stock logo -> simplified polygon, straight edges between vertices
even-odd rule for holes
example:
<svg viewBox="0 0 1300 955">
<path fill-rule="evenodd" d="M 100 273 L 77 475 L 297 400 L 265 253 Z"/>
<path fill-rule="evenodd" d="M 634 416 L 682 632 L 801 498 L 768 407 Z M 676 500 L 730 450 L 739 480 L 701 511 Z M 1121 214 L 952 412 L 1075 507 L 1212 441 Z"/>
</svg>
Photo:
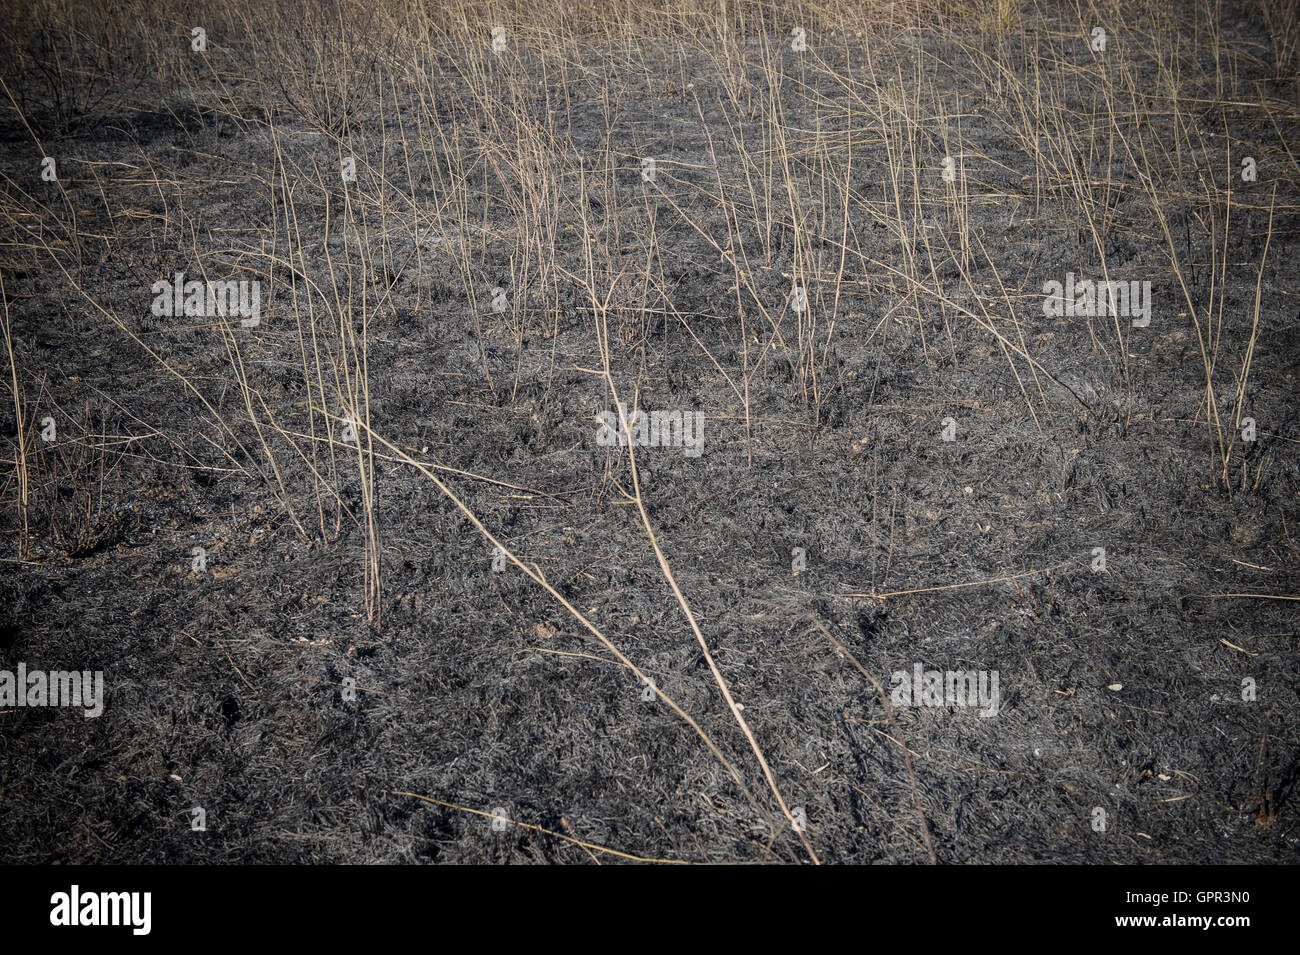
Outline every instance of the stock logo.
<svg viewBox="0 0 1300 955">
<path fill-rule="evenodd" d="M 104 701 L 104 680 L 102 671 L 60 671 L 28 670 L 24 662 L 18 662 L 16 671 L 0 670 L 0 707 L 52 707 L 83 708 L 85 718 L 96 718 L 102 714 Z"/>
<path fill-rule="evenodd" d="M 1143 328 L 1149 326 L 1151 317 L 1151 283 L 1147 281 L 1094 281 L 1086 279 L 1077 281 L 1073 272 L 1067 274 L 1065 284 L 1054 280 L 1043 283 L 1043 291 L 1046 296 L 1043 305 L 1043 314 L 1050 317 L 1108 316 L 1131 317 L 1133 327 Z"/>
<path fill-rule="evenodd" d="M 946 671 L 924 670 L 918 662 L 911 671 L 896 669 L 891 675 L 890 701 L 895 707 L 961 707 L 978 708 L 980 716 L 987 718 L 997 715 L 999 704 L 999 673 L 995 670 Z"/>
<path fill-rule="evenodd" d="M 602 447 L 625 446 L 682 448 L 687 456 L 699 457 L 703 450 L 704 412 L 660 411 L 631 413 L 625 404 L 619 403 L 619 411 L 600 411 L 596 417 L 600 425 L 596 436 L 597 444 Z"/>
<path fill-rule="evenodd" d="M 152 304 L 152 314 L 157 317 L 224 317 L 237 316 L 241 318 L 241 327 L 250 328 L 260 325 L 261 282 L 248 280 L 210 281 L 186 280 L 184 272 L 177 272 L 171 281 L 161 279 L 150 287 L 155 297 Z"/>
<path fill-rule="evenodd" d="M 77 884 L 73 884 L 68 892 L 56 892 L 51 897 L 50 924 L 59 927 L 100 926 L 130 926 L 133 934 L 139 936 L 148 935 L 151 930 L 151 892 L 82 892 Z"/>
</svg>

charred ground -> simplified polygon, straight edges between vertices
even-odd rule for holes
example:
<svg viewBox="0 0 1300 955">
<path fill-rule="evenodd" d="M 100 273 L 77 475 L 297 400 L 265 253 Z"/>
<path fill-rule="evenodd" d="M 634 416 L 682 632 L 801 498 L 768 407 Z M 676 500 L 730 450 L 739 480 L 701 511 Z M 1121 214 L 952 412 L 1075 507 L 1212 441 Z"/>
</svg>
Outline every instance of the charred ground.
<svg viewBox="0 0 1300 955">
<path fill-rule="evenodd" d="M 115 95 L 105 104 L 52 99 L 15 58 L 2 134 L 7 447 L 0 665 L 104 670 L 105 714 L 0 709 L 0 847 L 9 862 L 581 862 L 631 856 L 704 862 L 805 860 L 661 568 L 634 501 L 627 449 L 598 446 L 596 413 L 614 407 L 603 361 L 625 402 L 705 415 L 703 453 L 636 448 L 644 510 L 713 657 L 819 859 L 831 862 L 928 862 L 922 812 L 939 862 L 1279 862 L 1296 858 L 1299 459 L 1295 46 L 1253 7 L 1161 13 L 1039 4 L 1016 15 L 849 22 L 805 11 L 806 52 L 790 50 L 794 14 L 753 6 L 748 20 L 620 22 L 603 33 L 509 20 L 507 50 L 492 53 L 489 17 L 443 34 L 347 5 L 273 41 L 222 7 L 201 57 L 183 30 L 98 68 Z M 871 685 L 814 620 L 886 687 L 894 670 L 997 671 L 1001 698 L 994 718 L 957 706 L 885 709 Z M 177 274 L 260 281 L 261 323 L 152 314 L 152 286 Z M 1043 283 L 1068 276 L 1151 282 L 1152 321 L 1043 314 Z M 697 734 L 548 593 L 495 551 L 430 474 L 689 714 L 735 766 L 744 789 Z M 50 54 L 71 58 L 80 41 L 51 27 Z M 1089 47 L 1093 22 L 1108 25 L 1107 50 Z M 44 155 L 58 160 L 58 181 L 40 179 Z"/>
</svg>

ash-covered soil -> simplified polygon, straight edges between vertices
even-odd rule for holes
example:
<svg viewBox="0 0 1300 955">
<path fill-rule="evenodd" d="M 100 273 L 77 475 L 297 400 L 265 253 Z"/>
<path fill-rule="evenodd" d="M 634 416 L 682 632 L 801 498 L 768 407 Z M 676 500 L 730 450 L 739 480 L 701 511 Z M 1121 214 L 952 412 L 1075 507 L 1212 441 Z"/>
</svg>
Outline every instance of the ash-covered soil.
<svg viewBox="0 0 1300 955">
<path fill-rule="evenodd" d="M 1296 603 L 1300 593 L 1296 257 L 1296 81 L 1273 73 L 1260 25 L 1231 16 L 1223 31 L 1244 65 L 1217 90 L 1205 63 L 1189 62 L 1180 96 L 1206 99 L 1193 140 L 1205 155 L 1150 156 L 1171 195 L 1168 242 L 1142 177 L 1101 122 L 1097 58 L 1061 25 L 1038 20 L 994 48 L 898 29 L 872 45 L 811 34 L 817 64 L 746 38 L 734 77 L 712 57 L 653 46 L 488 57 L 483 81 L 436 60 L 423 87 L 383 74 L 383 101 L 326 128 L 249 80 L 253 48 L 215 44 L 207 87 L 177 83 L 40 139 L 62 170 L 59 184 L 39 180 L 39 152 L 15 113 L 4 118 L 4 295 L 23 410 L 28 506 L 14 467 L 5 473 L 0 667 L 103 670 L 107 699 L 98 719 L 65 709 L 0 709 L 0 854 L 6 862 L 616 862 L 621 856 L 715 862 L 806 861 L 658 563 L 634 502 L 626 448 L 600 446 L 596 414 L 612 408 L 596 331 L 603 316 L 619 396 L 646 409 L 703 413 L 702 450 L 636 448 L 643 506 L 674 576 L 789 805 L 821 862 L 929 862 L 904 749 L 939 863 L 1292 862 L 1300 839 Z M 1005 93 L 976 67 L 998 54 L 1022 71 L 1060 71 L 1061 113 L 1076 117 L 1077 151 L 1046 166 L 1034 159 Z M 997 671 L 996 714 L 961 705 L 896 706 L 892 725 L 875 689 L 813 622 L 819 620 L 888 691 L 894 671 Z M 494 550 L 438 487 L 369 434 L 423 463 L 692 718 L 735 766 L 744 790 L 693 730 L 517 566 L 494 571 Z M 261 281 L 261 324 L 152 314 L 153 282 L 206 274 Z M 1098 229 L 1110 278 L 1151 282 L 1151 323 L 1043 313 L 1043 282 L 1102 276 Z M 1221 339 L 1214 388 L 1231 456 L 1224 481 L 1189 297 Z M 358 373 L 368 395 L 369 457 L 341 434 Z M 1119 35 L 1137 86 L 1163 96 L 1155 57 Z M 1227 232 L 1200 216 L 1211 170 L 1232 193 Z M 1176 134 L 1148 115 L 1118 122 L 1148 145 Z M 19 458 L 11 391 L 0 403 L 10 460 Z M 367 606 L 366 559 L 379 552 L 379 603 Z M 1236 160 L 1249 147 L 1259 180 L 1230 182 Z M 1243 408 L 1233 384 L 1255 330 Z M 957 184 L 939 175 L 950 151 L 962 156 Z M 1061 170 L 1086 171 L 1089 206 Z M 791 307 L 793 281 L 807 287 L 808 310 Z M 1237 419 L 1257 421 L 1257 440 L 1241 441 Z M 644 155 L 659 157 L 655 183 L 642 177 Z M 783 148 L 766 118 L 778 99 Z"/>
</svg>

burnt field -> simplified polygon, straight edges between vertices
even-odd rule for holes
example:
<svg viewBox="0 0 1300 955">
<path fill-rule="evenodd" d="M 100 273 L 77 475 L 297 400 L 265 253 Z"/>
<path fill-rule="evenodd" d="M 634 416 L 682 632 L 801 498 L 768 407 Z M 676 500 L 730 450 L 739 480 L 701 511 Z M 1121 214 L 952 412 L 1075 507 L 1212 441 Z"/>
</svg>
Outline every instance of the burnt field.
<svg viewBox="0 0 1300 955">
<path fill-rule="evenodd" d="M 0 860 L 5 862 L 324 863 L 1271 863 L 1295 861 L 1300 843 L 1300 402 L 1298 6 L 1294 2 L 1056 2 L 425 4 L 414 0 L 102 5 L 56 0 L 0 16 L 0 522 Z"/>
</svg>

